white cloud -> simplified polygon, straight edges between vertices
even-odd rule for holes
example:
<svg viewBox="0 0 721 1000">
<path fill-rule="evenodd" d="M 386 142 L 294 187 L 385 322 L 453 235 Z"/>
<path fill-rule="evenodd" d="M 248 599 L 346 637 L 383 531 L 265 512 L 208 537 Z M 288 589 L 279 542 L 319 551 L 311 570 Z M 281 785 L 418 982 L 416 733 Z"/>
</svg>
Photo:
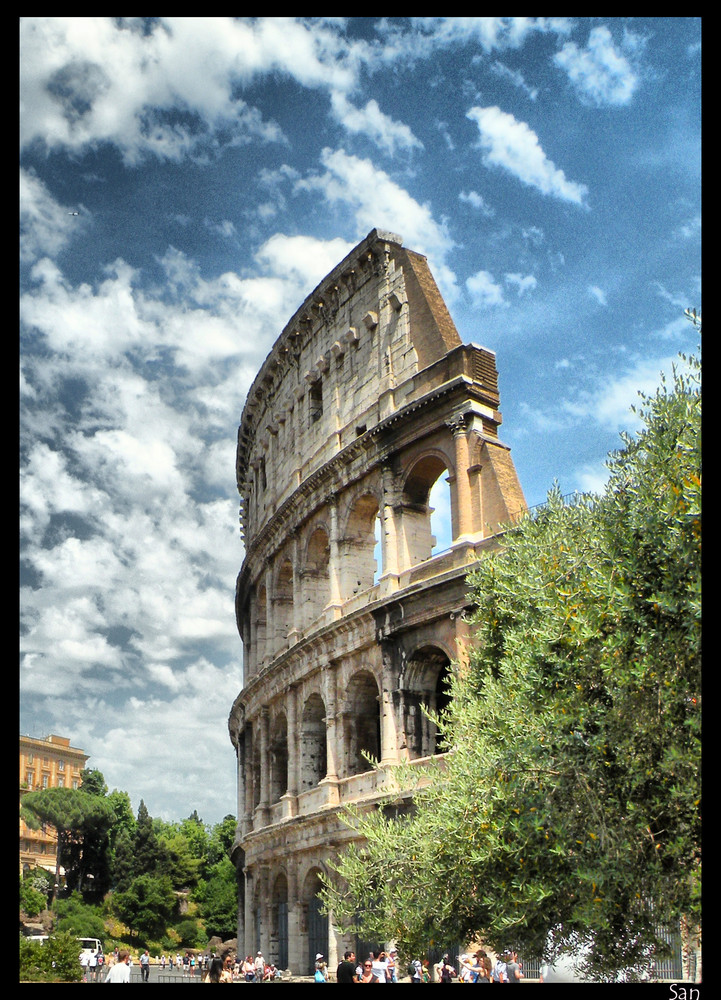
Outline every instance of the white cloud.
<svg viewBox="0 0 721 1000">
<path fill-rule="evenodd" d="M 480 131 L 480 146 L 484 151 L 483 162 L 488 166 L 500 167 L 526 184 L 545 194 L 579 205 L 584 205 L 588 190 L 585 185 L 569 181 L 563 172 L 550 161 L 541 147 L 537 136 L 526 123 L 517 121 L 512 115 L 504 112 L 497 107 L 472 107 L 467 114 L 468 118 L 475 121 Z"/>
<path fill-rule="evenodd" d="M 504 298 L 503 290 L 488 271 L 482 270 L 466 279 L 466 286 L 476 307 L 484 308 L 509 305 Z"/>
<path fill-rule="evenodd" d="M 87 222 L 85 216 L 69 214 L 78 210 L 78 206 L 64 207 L 57 203 L 44 184 L 33 171 L 20 169 L 19 199 L 20 221 L 20 258 L 22 262 L 30 263 L 45 255 L 54 256 L 68 245 L 74 236 L 85 229 Z"/>
<path fill-rule="evenodd" d="M 482 195 L 472 189 L 470 192 L 462 191 L 459 195 L 459 200 L 470 205 L 482 213 L 485 217 L 492 217 L 495 213 L 494 209 L 486 202 Z"/>
<path fill-rule="evenodd" d="M 445 260 L 454 245 L 444 224 L 436 222 L 429 205 L 419 203 L 384 171 L 380 169 L 370 160 L 349 155 L 343 150 L 333 150 L 325 148 L 320 156 L 325 173 L 297 182 L 297 190 L 312 190 L 320 193 L 331 204 L 344 204 L 353 214 L 359 236 L 363 236 L 374 228 L 385 229 L 402 236 L 405 245 L 428 256 L 433 273 L 443 293 L 452 301 L 456 294 L 455 277 Z"/>
<path fill-rule="evenodd" d="M 599 388 L 578 393 L 577 398 L 566 400 L 563 405 L 564 411 L 578 420 L 592 421 L 608 431 L 632 431 L 638 426 L 638 418 L 630 409 L 639 404 L 639 393 L 652 396 L 662 381 L 661 372 L 670 373 L 678 358 L 658 358 L 639 361 L 635 368 L 613 378 L 604 378 Z"/>
<path fill-rule="evenodd" d="M 297 18 L 167 17 L 154 19 L 95 17 L 25 17 L 20 24 L 21 68 L 21 148 L 37 143 L 51 149 L 63 146 L 77 151 L 106 141 L 119 147 L 126 163 L 135 164 L 149 155 L 176 161 L 203 149 L 211 132 L 222 126 L 230 130 L 232 142 L 252 136 L 265 141 L 280 141 L 281 131 L 238 96 L 237 88 L 264 74 L 282 73 L 305 87 L 344 90 L 354 86 L 358 64 L 341 33 L 329 26 L 306 23 Z"/>
<path fill-rule="evenodd" d="M 532 275 L 522 275 L 518 273 L 505 273 L 505 282 L 516 287 L 519 297 L 523 295 L 528 291 L 534 290 L 537 285 L 537 279 Z"/>
<path fill-rule="evenodd" d="M 638 79 L 627 59 L 615 46 L 609 29 L 604 26 L 596 26 L 591 31 L 586 49 L 582 50 L 573 42 L 567 42 L 554 58 L 556 65 L 567 73 L 569 79 L 583 98 L 598 106 L 627 104 L 631 99 L 638 85 Z"/>
<path fill-rule="evenodd" d="M 369 100 L 363 108 L 358 108 L 351 104 L 343 93 L 334 90 L 331 96 L 331 105 L 335 118 L 348 133 L 364 135 L 392 155 L 396 152 L 424 148 L 422 144 L 405 123 L 397 122 L 382 112 L 374 99 Z"/>
<path fill-rule="evenodd" d="M 607 300 L 606 293 L 599 287 L 594 285 L 589 287 L 588 290 L 589 295 L 593 298 L 602 306 L 607 306 Z"/>
</svg>

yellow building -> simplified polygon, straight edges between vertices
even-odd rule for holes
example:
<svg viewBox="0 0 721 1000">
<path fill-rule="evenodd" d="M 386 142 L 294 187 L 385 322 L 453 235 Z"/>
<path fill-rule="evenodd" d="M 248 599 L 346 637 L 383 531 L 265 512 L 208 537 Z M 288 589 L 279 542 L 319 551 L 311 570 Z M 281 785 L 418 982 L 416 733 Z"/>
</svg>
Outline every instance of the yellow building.
<svg viewBox="0 0 721 1000">
<path fill-rule="evenodd" d="M 90 757 L 81 750 L 70 746 L 70 739 L 56 735 L 51 735 L 46 738 L 35 738 L 20 735 L 19 756 L 19 784 L 20 804 L 26 792 L 53 787 L 63 787 L 78 788 L 81 783 L 81 773 Z M 20 818 L 19 851 L 20 875 L 33 868 L 40 867 L 54 874 L 56 869 L 56 853 L 57 835 L 54 828 L 44 825 L 40 830 L 32 830 Z"/>
</svg>

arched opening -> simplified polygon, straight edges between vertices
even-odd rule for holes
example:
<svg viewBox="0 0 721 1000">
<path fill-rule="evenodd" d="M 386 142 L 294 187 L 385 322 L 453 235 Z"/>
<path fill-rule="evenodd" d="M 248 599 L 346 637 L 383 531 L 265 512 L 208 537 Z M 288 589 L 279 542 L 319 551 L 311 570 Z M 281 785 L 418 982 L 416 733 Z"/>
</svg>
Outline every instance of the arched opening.
<svg viewBox="0 0 721 1000">
<path fill-rule="evenodd" d="M 329 564 L 330 550 L 328 536 L 324 528 L 317 528 L 312 534 L 308 544 L 303 575 L 304 618 L 307 625 L 313 624 L 321 615 L 328 602 L 330 594 L 329 581 Z"/>
<path fill-rule="evenodd" d="M 254 602 L 254 621 L 256 660 L 256 667 L 259 668 L 262 664 L 267 654 L 267 594 L 265 585 L 261 584 L 257 587 Z"/>
<path fill-rule="evenodd" d="M 289 633 L 293 627 L 293 566 L 290 559 L 285 559 L 281 566 L 276 581 L 274 607 L 274 616 L 276 643 L 276 649 L 281 650 L 287 647 Z"/>
<path fill-rule="evenodd" d="M 270 790 L 271 802 L 277 802 L 287 790 L 288 784 L 288 755 L 287 722 L 286 715 L 282 713 L 275 719 L 270 737 Z"/>
<path fill-rule="evenodd" d="M 271 901 L 271 924 L 270 951 L 271 961 L 275 963 L 277 968 L 283 970 L 287 969 L 289 964 L 288 955 L 288 884 L 285 874 L 280 873 L 274 882 Z"/>
<path fill-rule="evenodd" d="M 401 535 L 403 564 L 406 568 L 414 566 L 432 557 L 434 550 L 440 551 L 450 545 L 451 533 L 449 529 L 450 511 L 450 491 L 447 479 L 447 465 L 438 455 L 429 455 L 418 460 L 412 468 L 405 481 L 401 511 Z M 434 530 L 439 531 L 441 535 L 435 535 Z"/>
<path fill-rule="evenodd" d="M 306 952 L 307 960 L 306 974 L 311 974 L 314 970 L 316 954 L 321 954 L 327 958 L 328 954 L 329 932 L 328 916 L 321 913 L 321 905 L 318 895 L 322 888 L 319 869 L 313 869 L 308 874 L 304 882 L 303 891 L 303 906 L 305 917 L 307 944 Z"/>
<path fill-rule="evenodd" d="M 361 671 L 352 677 L 347 690 L 347 708 L 345 714 L 344 736 L 346 765 L 345 771 L 348 776 L 369 771 L 371 766 L 364 756 L 364 752 L 379 760 L 381 756 L 381 711 L 379 690 L 375 677 L 368 671 Z"/>
<path fill-rule="evenodd" d="M 353 505 L 346 526 L 342 546 L 341 577 L 341 591 L 343 600 L 348 600 L 373 586 L 380 572 L 380 557 L 377 550 L 380 537 L 378 525 L 379 505 L 374 495 L 366 494 L 357 499 Z"/>
<path fill-rule="evenodd" d="M 448 685 L 451 669 L 450 659 L 442 649 L 429 645 L 416 650 L 407 663 L 403 686 L 403 718 L 406 748 L 411 759 L 433 755 L 443 751 L 437 726 L 427 715 L 426 711 L 439 716 L 449 703 Z"/>
<path fill-rule="evenodd" d="M 300 757 L 300 767 L 301 771 L 300 782 L 301 791 L 315 787 L 325 777 L 327 769 L 327 754 L 325 708 L 322 698 L 317 693 L 310 696 L 305 704 L 301 724 Z"/>
</svg>

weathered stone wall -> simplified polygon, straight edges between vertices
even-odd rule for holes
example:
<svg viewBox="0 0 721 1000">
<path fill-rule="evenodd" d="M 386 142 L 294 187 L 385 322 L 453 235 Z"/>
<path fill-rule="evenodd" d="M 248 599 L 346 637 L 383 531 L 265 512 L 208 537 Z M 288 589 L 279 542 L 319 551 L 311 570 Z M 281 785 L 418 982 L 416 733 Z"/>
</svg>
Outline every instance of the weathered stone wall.
<svg viewBox="0 0 721 1000">
<path fill-rule="evenodd" d="M 238 756 L 238 827 L 234 857 L 241 876 L 240 949 L 250 954 L 258 950 L 301 975 L 309 972 L 317 950 L 333 965 L 346 946 L 318 911 L 316 893 L 328 859 L 351 836 L 337 814 L 349 801 L 372 804 L 383 794 L 384 774 L 369 769 L 364 752 L 389 765 L 404 759 L 422 763 L 437 753 L 435 728 L 422 709 L 443 707 L 448 670 L 463 657 L 467 638 L 465 577 L 470 565 L 497 544 L 501 529 L 526 506 L 509 452 L 497 437 L 500 418 L 495 355 L 482 347 L 462 344 L 424 258 L 403 247 L 399 237 L 373 230 L 308 297 L 281 334 L 249 391 L 238 434 L 237 473 L 246 556 L 236 586 L 236 615 L 244 650 L 244 685 L 230 713 L 229 731 Z M 449 551 L 434 553 L 429 492 L 439 479 L 449 486 L 453 543 Z"/>
</svg>

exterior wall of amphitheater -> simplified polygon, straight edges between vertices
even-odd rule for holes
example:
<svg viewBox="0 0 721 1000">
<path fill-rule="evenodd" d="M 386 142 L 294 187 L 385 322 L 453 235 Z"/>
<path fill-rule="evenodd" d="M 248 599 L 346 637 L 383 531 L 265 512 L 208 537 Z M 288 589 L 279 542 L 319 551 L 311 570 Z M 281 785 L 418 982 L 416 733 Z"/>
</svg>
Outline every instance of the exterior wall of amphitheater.
<svg viewBox="0 0 721 1000">
<path fill-rule="evenodd" d="M 445 680 L 452 663 L 462 661 L 467 634 L 465 577 L 470 565 L 497 544 L 500 529 L 526 506 L 508 449 L 499 439 L 500 414 L 495 355 L 482 347 L 462 343 L 424 258 L 402 246 L 399 236 L 374 230 L 324 279 L 287 324 L 257 376 L 247 398 L 238 434 L 237 473 L 246 556 L 237 582 L 236 615 L 244 652 L 244 685 L 231 710 L 228 729 L 238 758 L 238 827 L 233 853 L 241 888 L 237 949 L 245 954 L 258 952 L 300 975 L 311 971 L 318 951 L 334 966 L 344 949 L 355 944 L 340 937 L 318 906 L 319 875 L 328 871 L 327 861 L 351 835 L 338 813 L 349 802 L 372 807 L 383 793 L 384 773 L 370 769 L 365 752 L 387 765 L 406 759 L 422 765 L 437 752 L 435 731 L 422 707 L 442 708 Z M 439 478 L 449 493 L 452 545 L 436 555 L 428 496 Z"/>
</svg>

